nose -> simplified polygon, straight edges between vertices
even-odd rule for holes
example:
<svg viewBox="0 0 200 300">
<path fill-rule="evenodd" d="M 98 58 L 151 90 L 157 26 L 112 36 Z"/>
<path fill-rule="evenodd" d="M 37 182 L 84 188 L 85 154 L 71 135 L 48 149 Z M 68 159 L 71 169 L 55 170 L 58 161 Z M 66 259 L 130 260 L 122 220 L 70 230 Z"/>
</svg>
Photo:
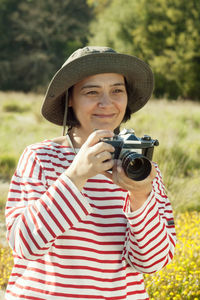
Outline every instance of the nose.
<svg viewBox="0 0 200 300">
<path fill-rule="evenodd" d="M 104 93 L 100 99 L 99 100 L 98 106 L 103 108 L 108 106 L 112 105 L 112 100 L 109 95 L 110 94 Z"/>
</svg>

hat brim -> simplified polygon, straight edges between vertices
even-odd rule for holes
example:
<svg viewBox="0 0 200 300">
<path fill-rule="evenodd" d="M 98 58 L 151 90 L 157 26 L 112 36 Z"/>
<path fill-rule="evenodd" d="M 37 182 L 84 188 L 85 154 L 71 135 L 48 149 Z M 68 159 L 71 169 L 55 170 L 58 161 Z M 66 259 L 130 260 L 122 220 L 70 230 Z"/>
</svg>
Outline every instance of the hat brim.
<svg viewBox="0 0 200 300">
<path fill-rule="evenodd" d="M 152 95 L 154 84 L 153 74 L 150 67 L 143 61 L 136 57 L 124 54 L 114 53 L 96 53 L 84 56 L 83 56 L 72 61 L 63 66 L 55 75 L 52 79 L 48 87 L 42 107 L 42 115 L 49 121 L 58 125 L 63 125 L 64 110 L 63 95 L 70 87 L 87 77 L 92 75 L 104 73 L 118 73 L 123 75 L 126 79 L 128 87 L 128 103 L 132 113 L 136 112 L 144 106 Z"/>
</svg>

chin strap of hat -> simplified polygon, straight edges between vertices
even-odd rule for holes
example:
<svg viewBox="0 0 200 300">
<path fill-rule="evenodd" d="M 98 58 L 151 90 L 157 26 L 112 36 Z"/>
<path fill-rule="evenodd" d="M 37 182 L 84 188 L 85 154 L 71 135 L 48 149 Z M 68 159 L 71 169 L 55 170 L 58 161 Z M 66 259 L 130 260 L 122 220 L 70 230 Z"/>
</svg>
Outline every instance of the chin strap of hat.
<svg viewBox="0 0 200 300">
<path fill-rule="evenodd" d="M 65 108 L 63 120 L 63 136 L 65 136 L 66 132 L 66 125 L 67 119 L 68 105 L 68 91 L 66 91 L 65 98 Z"/>
</svg>

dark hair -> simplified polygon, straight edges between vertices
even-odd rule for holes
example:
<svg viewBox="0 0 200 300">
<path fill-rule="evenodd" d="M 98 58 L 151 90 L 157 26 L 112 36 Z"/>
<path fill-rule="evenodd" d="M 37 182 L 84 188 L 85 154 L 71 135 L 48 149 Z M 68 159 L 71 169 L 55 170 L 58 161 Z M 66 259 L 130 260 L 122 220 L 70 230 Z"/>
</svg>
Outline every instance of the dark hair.
<svg viewBox="0 0 200 300">
<path fill-rule="evenodd" d="M 78 127 L 80 126 L 80 122 L 77 119 L 72 107 L 68 107 L 67 118 L 66 123 L 66 127 L 67 125 L 70 130 L 73 127 Z M 128 104 L 127 105 L 124 117 L 122 121 L 123 122 L 124 122 L 128 121 L 131 117 L 131 110 Z M 68 99 L 72 96 L 73 90 L 73 86 L 68 89 Z M 126 80 L 125 81 L 125 82 L 127 93 L 128 95 L 128 90 Z"/>
</svg>

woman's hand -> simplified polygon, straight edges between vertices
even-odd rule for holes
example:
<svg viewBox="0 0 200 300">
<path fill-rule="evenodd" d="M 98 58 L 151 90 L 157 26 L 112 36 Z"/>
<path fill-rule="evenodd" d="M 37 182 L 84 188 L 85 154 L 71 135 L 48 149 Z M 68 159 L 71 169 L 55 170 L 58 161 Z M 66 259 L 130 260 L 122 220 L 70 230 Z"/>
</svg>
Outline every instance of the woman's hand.
<svg viewBox="0 0 200 300">
<path fill-rule="evenodd" d="M 86 141 L 82 146 L 69 168 L 64 172 L 72 181 L 76 185 L 79 190 L 81 190 L 88 178 L 92 177 L 98 174 L 103 173 L 107 170 L 111 169 L 114 165 L 114 161 L 111 153 L 115 150 L 113 146 L 107 143 L 101 141 L 101 139 L 107 137 L 111 137 L 114 135 L 112 131 L 106 130 L 96 130 L 90 135 Z"/>
<path fill-rule="evenodd" d="M 121 161 L 120 160 L 116 160 L 113 167 L 112 172 L 112 174 L 108 173 L 109 172 L 104 172 L 104 175 L 108 177 L 109 179 L 113 180 L 114 183 L 118 185 L 122 188 L 129 191 L 130 201 L 131 210 L 134 211 L 141 207 L 147 199 L 150 194 L 152 190 L 152 182 L 154 178 L 155 178 L 157 173 L 154 165 L 152 163 L 152 167 L 151 172 L 149 176 L 143 180 L 139 181 L 135 181 L 127 177 L 121 165 Z"/>
</svg>

